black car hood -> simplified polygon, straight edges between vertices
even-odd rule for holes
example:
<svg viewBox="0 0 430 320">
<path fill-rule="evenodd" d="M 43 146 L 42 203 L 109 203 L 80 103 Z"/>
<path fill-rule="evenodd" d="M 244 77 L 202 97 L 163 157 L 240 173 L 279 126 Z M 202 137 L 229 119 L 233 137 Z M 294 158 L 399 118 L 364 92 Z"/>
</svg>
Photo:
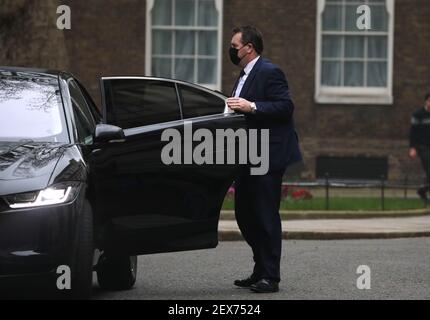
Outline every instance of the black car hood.
<svg viewBox="0 0 430 320">
<path fill-rule="evenodd" d="M 53 172 L 60 158 L 64 152 L 65 143 L 55 143 L 23 142 L 0 142 L 0 195 L 5 195 L 12 189 L 22 189 L 22 192 L 33 191 L 46 188 Z"/>
</svg>

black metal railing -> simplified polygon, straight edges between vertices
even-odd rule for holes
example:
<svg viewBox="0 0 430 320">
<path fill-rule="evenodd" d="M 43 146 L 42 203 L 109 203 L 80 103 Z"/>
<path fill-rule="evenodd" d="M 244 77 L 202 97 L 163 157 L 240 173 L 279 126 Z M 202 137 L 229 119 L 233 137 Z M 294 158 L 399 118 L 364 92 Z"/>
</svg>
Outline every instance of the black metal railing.
<svg viewBox="0 0 430 320">
<path fill-rule="evenodd" d="M 385 176 L 381 176 L 380 180 L 359 180 L 337 179 L 331 179 L 327 173 L 325 179 L 321 179 L 314 181 L 295 181 L 285 182 L 284 185 L 289 187 L 304 188 L 320 188 L 324 189 L 325 199 L 325 209 L 330 211 L 330 201 L 333 189 L 372 189 L 379 190 L 381 204 L 381 208 L 384 212 L 386 209 L 387 189 L 391 190 L 395 189 L 399 190 L 403 190 L 403 198 L 408 200 L 409 194 L 409 190 L 413 189 L 417 189 L 425 185 L 425 180 L 418 178 L 411 178 L 408 174 L 401 180 L 387 180 Z"/>
</svg>

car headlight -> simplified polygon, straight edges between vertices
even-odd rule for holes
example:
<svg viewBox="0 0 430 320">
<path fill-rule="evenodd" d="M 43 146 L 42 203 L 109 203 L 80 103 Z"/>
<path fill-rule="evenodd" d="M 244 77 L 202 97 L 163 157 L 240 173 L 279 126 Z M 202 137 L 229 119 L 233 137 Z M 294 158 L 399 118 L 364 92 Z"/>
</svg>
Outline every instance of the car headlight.
<svg viewBox="0 0 430 320">
<path fill-rule="evenodd" d="M 62 183 L 54 185 L 46 189 L 40 191 L 18 194 L 8 196 L 4 197 L 7 203 L 11 209 L 17 209 L 37 207 L 48 206 L 52 205 L 63 204 L 73 200 L 77 194 L 79 187 L 79 183 L 70 182 L 68 183 Z"/>
</svg>

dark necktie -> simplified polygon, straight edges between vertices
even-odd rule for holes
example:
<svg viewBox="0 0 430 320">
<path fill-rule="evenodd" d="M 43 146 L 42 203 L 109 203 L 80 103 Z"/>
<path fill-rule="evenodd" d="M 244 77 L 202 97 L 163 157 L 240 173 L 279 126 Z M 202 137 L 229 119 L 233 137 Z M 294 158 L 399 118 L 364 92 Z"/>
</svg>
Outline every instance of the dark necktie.
<svg viewBox="0 0 430 320">
<path fill-rule="evenodd" d="M 236 91 L 238 87 L 240 81 L 242 77 L 246 75 L 245 71 L 244 70 L 243 68 L 242 70 L 239 77 L 236 82 L 233 90 L 231 96 L 235 96 Z"/>
</svg>

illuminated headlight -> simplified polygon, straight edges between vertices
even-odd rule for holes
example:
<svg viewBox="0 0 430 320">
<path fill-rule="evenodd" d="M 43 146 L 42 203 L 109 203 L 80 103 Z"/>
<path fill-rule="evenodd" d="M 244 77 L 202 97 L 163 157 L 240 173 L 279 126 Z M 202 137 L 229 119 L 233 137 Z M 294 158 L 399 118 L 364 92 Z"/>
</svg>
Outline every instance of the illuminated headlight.
<svg viewBox="0 0 430 320">
<path fill-rule="evenodd" d="M 79 188 L 79 183 L 69 182 L 71 183 L 63 183 L 54 185 L 46 189 L 40 191 L 18 194 L 7 196 L 4 198 L 11 209 L 17 209 L 37 207 L 48 206 L 52 205 L 63 204 L 72 201 L 75 197 Z"/>
</svg>

